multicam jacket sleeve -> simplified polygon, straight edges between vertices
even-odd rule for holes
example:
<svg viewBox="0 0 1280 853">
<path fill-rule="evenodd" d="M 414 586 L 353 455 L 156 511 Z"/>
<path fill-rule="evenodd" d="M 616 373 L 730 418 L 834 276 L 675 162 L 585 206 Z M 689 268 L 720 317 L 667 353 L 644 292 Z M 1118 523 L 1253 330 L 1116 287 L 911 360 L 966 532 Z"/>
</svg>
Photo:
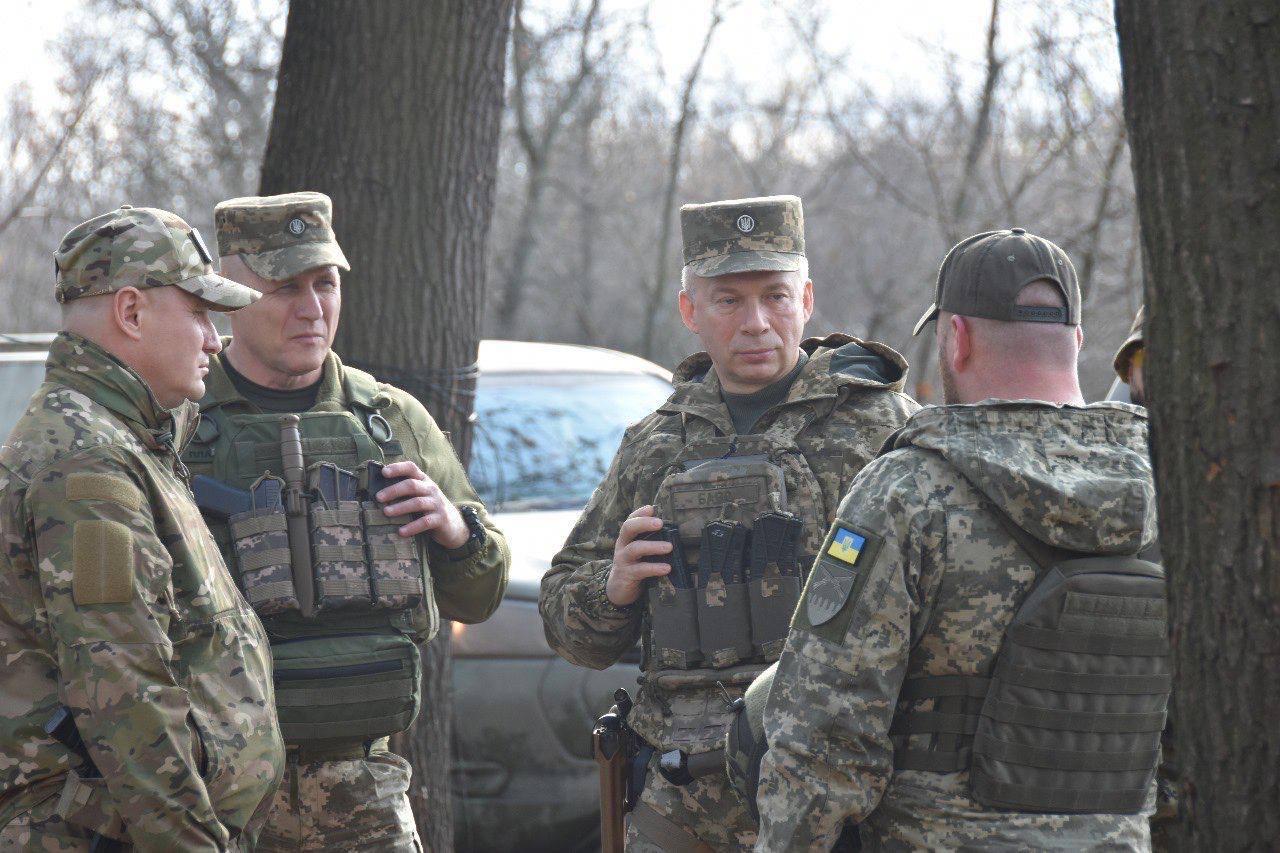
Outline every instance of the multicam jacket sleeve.
<svg viewBox="0 0 1280 853">
<path fill-rule="evenodd" d="M 609 601 L 605 593 L 616 538 L 623 522 L 639 505 L 637 495 L 637 455 L 631 439 L 633 431 L 629 430 L 605 477 L 599 485 L 542 581 L 539 605 L 547 641 L 554 651 L 573 664 L 602 670 L 615 663 L 637 642 L 642 626 L 642 607 L 639 601 L 621 609 Z"/>
<path fill-rule="evenodd" d="M 468 506 L 475 510 L 486 530 L 485 542 L 477 546 L 470 542 L 455 550 L 440 548 L 428 534 L 423 534 L 430 561 L 434 591 L 441 616 L 458 622 L 475 623 L 487 619 L 498 606 L 507 587 L 510 553 L 505 537 L 492 522 L 445 435 L 422 405 L 403 392 L 397 392 L 397 399 L 409 423 L 411 439 L 406 446 L 407 453 L 437 484 L 446 497 L 459 507 Z"/>
<path fill-rule="evenodd" d="M 922 577 L 938 577 L 938 573 L 922 571 L 922 563 L 941 542 L 944 533 L 925 510 L 926 488 L 897 454 L 876 460 L 858 476 L 838 512 L 830 542 L 841 526 L 865 537 L 864 556 L 851 566 L 821 555 L 796 612 L 765 711 L 765 727 L 770 747 L 762 762 L 758 800 L 761 819 L 758 851 L 830 849 L 847 818 L 860 823 L 876 807 L 893 773 L 893 751 L 889 731 L 913 641 L 913 626 L 928 621 L 920 613 L 933 594 L 921 588 Z M 833 572 L 850 571 L 853 576 L 848 598 L 835 617 L 816 626 L 807 625 L 806 608 L 825 559 Z"/>
<path fill-rule="evenodd" d="M 61 699 L 72 711 L 82 738 L 105 779 L 110 801 L 123 819 L 135 850 L 224 850 L 229 842 L 228 831 L 218 820 L 202 777 L 204 755 L 191 722 L 192 706 L 174 674 L 174 647 L 169 632 L 174 595 L 172 558 L 157 535 L 139 464 L 118 448 L 101 448 L 67 457 L 42 472 L 28 487 L 25 503 L 26 520 L 34 534 L 32 562 L 36 570 L 60 678 Z M 88 474 L 106 475 L 121 484 L 106 494 L 73 492 L 69 483 Z M 93 565 L 123 552 L 132 555 L 132 565 L 122 573 L 117 566 Z"/>
</svg>

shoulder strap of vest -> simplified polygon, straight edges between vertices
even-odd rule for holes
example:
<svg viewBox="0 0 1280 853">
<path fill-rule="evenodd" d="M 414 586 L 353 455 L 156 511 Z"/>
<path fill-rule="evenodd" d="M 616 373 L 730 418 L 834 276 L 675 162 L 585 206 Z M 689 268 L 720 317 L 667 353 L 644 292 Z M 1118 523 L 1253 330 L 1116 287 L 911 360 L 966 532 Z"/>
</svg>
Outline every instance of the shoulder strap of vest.
<svg viewBox="0 0 1280 853">
<path fill-rule="evenodd" d="M 343 387 L 345 396 L 352 405 L 371 411 L 376 411 L 386 406 L 389 399 L 379 390 L 377 380 L 371 375 L 359 369 L 344 365 Z"/>
</svg>

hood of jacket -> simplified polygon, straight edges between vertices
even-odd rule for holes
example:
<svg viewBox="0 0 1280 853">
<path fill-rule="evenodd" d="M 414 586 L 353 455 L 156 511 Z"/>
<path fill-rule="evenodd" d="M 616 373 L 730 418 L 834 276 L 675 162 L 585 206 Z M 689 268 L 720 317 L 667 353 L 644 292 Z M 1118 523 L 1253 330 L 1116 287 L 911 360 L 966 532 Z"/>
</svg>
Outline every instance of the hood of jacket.
<svg viewBox="0 0 1280 853">
<path fill-rule="evenodd" d="M 1135 553 L 1152 542 L 1157 534 L 1155 492 L 1147 445 L 1147 417 L 1141 408 L 1111 401 L 1080 406 L 1058 405 L 1043 402 L 987 400 L 979 403 L 925 408 L 888 441 L 892 450 L 911 446 L 938 455 L 1027 532 L 1051 546 L 1098 555 Z"/>
<path fill-rule="evenodd" d="M 171 411 L 161 405 L 147 383 L 135 370 L 94 342 L 70 332 L 61 332 L 52 342 L 46 364 L 46 380 L 73 388 L 109 410 L 125 422 L 144 444 L 152 450 L 167 448 L 176 454 L 193 434 L 199 410 L 189 400 Z"/>
<path fill-rule="evenodd" d="M 833 334 L 823 338 L 810 338 L 802 342 L 801 349 L 810 357 L 793 384 L 783 405 L 838 396 L 842 389 L 854 387 L 902 392 L 909 366 L 902 356 L 887 345 L 872 341 L 863 341 L 844 334 Z M 668 413 L 685 412 L 710 419 L 731 430 L 719 380 L 708 353 L 700 352 L 685 358 L 673 372 L 674 393 L 658 411 Z"/>
</svg>

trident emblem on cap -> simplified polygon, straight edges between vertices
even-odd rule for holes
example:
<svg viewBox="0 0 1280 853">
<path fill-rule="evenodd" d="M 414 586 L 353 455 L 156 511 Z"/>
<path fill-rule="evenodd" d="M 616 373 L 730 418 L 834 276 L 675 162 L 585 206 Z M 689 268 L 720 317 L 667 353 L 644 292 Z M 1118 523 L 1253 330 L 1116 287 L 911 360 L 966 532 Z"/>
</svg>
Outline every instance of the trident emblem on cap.
<svg viewBox="0 0 1280 853">
<path fill-rule="evenodd" d="M 736 220 L 736 226 L 740 232 L 746 234 L 751 232 L 756 226 L 756 222 L 753 217 L 748 214 L 743 214 Z"/>
<path fill-rule="evenodd" d="M 287 227 L 290 232 L 296 236 L 301 235 L 306 229 L 306 224 L 303 219 L 296 217 L 289 221 Z"/>
</svg>

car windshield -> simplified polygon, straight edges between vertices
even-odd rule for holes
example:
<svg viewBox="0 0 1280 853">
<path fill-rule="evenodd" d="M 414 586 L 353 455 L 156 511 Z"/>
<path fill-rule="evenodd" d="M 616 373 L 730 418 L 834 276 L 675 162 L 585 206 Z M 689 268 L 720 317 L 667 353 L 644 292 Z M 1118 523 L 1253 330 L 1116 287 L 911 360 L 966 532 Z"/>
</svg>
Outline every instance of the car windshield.
<svg viewBox="0 0 1280 853">
<path fill-rule="evenodd" d="M 647 374 L 551 373 L 498 373 L 479 376 L 476 403 L 476 421 L 469 468 L 470 479 L 490 511 L 577 509 L 585 504 L 604 475 L 627 426 L 654 410 L 670 394 L 671 386 L 659 377 Z"/>
<path fill-rule="evenodd" d="M 2 444 L 18 420 L 26 409 L 32 395 L 44 378 L 46 364 L 42 353 L 39 358 L 31 360 L 0 360 L 0 423 L 0 444 Z"/>
</svg>

